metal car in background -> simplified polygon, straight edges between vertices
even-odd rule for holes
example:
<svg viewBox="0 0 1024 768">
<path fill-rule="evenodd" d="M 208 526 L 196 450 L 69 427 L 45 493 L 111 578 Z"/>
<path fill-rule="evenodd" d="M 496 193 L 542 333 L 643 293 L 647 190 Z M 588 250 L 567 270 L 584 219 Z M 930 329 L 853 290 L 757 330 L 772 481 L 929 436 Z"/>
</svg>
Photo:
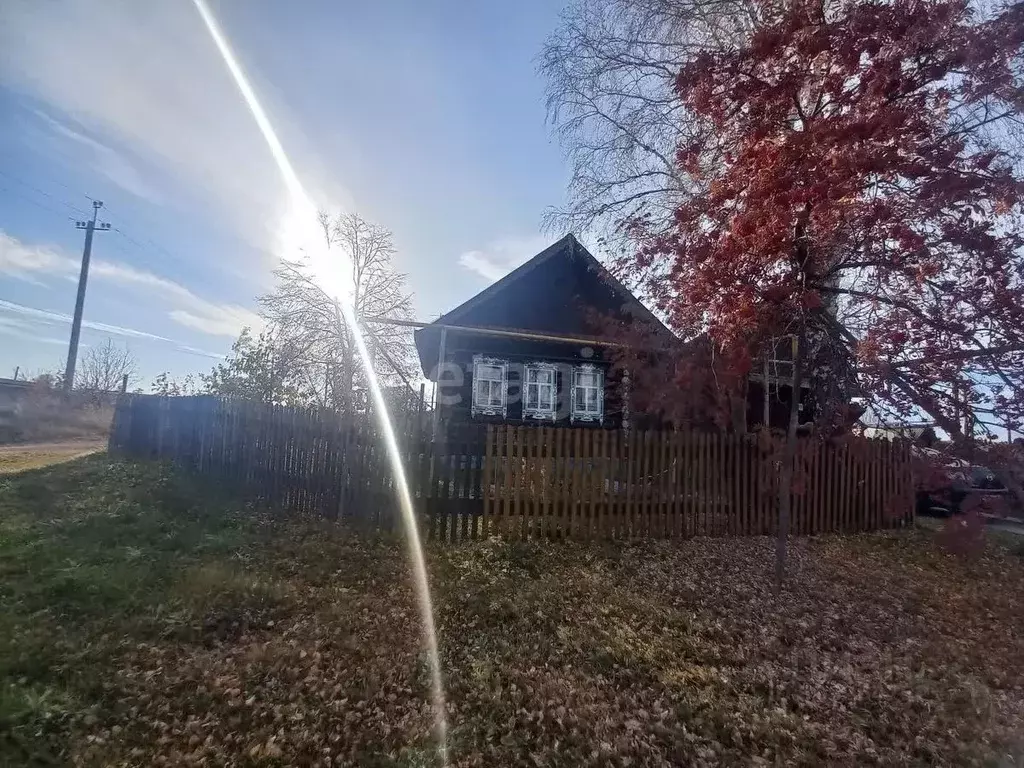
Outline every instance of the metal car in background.
<svg viewBox="0 0 1024 768">
<path fill-rule="evenodd" d="M 916 500 L 917 514 L 928 516 L 948 516 L 960 513 L 965 501 L 971 499 L 999 498 L 1007 495 L 1007 488 L 994 471 L 984 466 L 973 465 L 961 459 L 945 455 L 935 449 L 914 446 L 913 451 L 934 469 L 934 473 L 925 487 L 918 490 Z"/>
</svg>

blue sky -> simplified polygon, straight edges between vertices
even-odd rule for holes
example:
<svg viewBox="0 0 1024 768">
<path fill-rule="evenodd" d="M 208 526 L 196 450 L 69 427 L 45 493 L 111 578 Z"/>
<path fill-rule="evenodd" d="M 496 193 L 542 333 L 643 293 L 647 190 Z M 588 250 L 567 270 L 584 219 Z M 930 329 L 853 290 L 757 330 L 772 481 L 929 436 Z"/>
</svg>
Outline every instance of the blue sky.
<svg viewBox="0 0 1024 768">
<path fill-rule="evenodd" d="M 0 376 L 57 368 L 64 360 L 83 237 L 73 223 L 91 211 L 90 197 L 106 203 L 100 216 L 113 230 L 96 234 L 82 344 L 102 344 L 108 337 L 131 348 L 139 361 L 143 388 L 163 369 L 177 376 L 210 369 L 243 325 L 254 321 L 255 297 L 272 285 L 271 272 L 286 242 L 289 208 L 283 184 L 194 7 L 185 1 L 7 0 L 0 34 Z M 545 121 L 543 82 L 536 72 L 536 56 L 557 22 L 560 3 L 535 0 L 513 4 L 452 0 L 319 1 L 221 0 L 210 4 L 266 107 L 297 169 L 318 203 L 334 211 L 354 210 L 394 231 L 400 270 L 408 274 L 418 316 L 429 319 L 458 304 L 559 236 L 539 230 L 544 209 L 563 202 L 568 169 Z"/>
</svg>

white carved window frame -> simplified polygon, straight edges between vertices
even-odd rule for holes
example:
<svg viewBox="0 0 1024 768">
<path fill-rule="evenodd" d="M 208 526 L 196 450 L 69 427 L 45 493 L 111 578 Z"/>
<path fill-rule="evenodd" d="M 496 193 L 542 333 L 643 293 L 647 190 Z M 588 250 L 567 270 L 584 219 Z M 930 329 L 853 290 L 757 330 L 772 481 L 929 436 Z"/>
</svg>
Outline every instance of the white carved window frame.
<svg viewBox="0 0 1024 768">
<path fill-rule="evenodd" d="M 523 400 L 523 418 L 552 421 L 556 421 L 557 373 L 557 366 L 551 363 L 541 362 L 532 362 L 525 364 L 524 369 L 522 390 Z M 549 407 L 545 408 L 540 405 L 540 387 L 550 387 Z M 533 380 L 533 376 L 542 372 L 548 373 L 550 377 L 550 383 L 543 383 Z M 537 388 L 537 406 L 530 406 L 531 388 Z"/>
<path fill-rule="evenodd" d="M 487 357 L 480 355 L 474 355 L 473 361 L 472 399 L 471 410 L 472 416 L 485 415 L 494 416 L 501 415 L 504 419 L 507 415 L 508 391 L 508 362 L 502 359 Z M 499 382 L 500 404 L 494 404 L 489 395 L 486 403 L 479 402 L 478 387 L 478 381 Z M 482 367 L 492 367 L 500 370 L 500 379 L 479 377 Z M 488 395 L 492 391 L 492 387 L 488 387 Z"/>
<path fill-rule="evenodd" d="M 590 363 L 574 366 L 572 373 L 570 413 L 570 419 L 571 423 L 580 422 L 592 422 L 603 423 L 604 411 L 604 389 L 605 375 L 602 369 Z M 579 390 L 596 389 L 596 410 L 591 410 L 585 404 L 581 408 L 578 395 Z M 595 386 L 582 385 L 579 381 L 581 374 L 593 374 Z"/>
</svg>

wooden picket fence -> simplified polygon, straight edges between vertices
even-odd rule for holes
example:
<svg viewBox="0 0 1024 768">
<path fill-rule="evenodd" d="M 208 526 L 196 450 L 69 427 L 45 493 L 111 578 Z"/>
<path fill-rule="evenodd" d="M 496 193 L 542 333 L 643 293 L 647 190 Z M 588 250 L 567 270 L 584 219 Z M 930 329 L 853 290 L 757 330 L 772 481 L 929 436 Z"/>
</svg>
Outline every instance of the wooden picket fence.
<svg viewBox="0 0 1024 768">
<path fill-rule="evenodd" d="M 436 540 L 459 541 L 496 534 L 529 538 L 616 538 L 767 534 L 777 525 L 777 467 L 773 450 L 755 437 L 682 432 L 648 433 L 584 429 L 469 425 L 447 431 L 444 443 L 431 440 L 427 414 L 416 413 L 400 418 L 397 429 L 399 447 L 422 535 Z M 367 417 L 348 421 L 331 412 L 275 406 L 211 397 L 135 396 L 119 400 L 110 437 L 110 451 L 130 456 L 169 460 L 280 512 L 342 519 L 368 531 L 397 530 L 400 512 L 389 457 L 376 427 Z M 837 446 L 806 440 L 800 445 L 792 530 L 795 534 L 872 530 L 905 523 L 913 514 L 910 460 L 906 445 L 851 438 Z"/>
<path fill-rule="evenodd" d="M 209 396 L 171 397 L 132 395 L 119 399 L 109 440 L 109 452 L 132 457 L 169 461 L 187 470 L 199 473 L 261 505 L 289 514 L 340 519 L 367 530 L 391 531 L 400 527 L 400 505 L 385 441 L 370 416 L 346 419 L 331 411 L 278 406 Z M 396 431 L 403 465 L 424 536 L 455 540 L 479 536 L 482 511 L 481 479 L 486 427 L 468 424 L 465 430 L 449 430 L 451 438 L 442 445 L 431 440 L 429 412 L 408 413 L 397 420 Z"/>
<path fill-rule="evenodd" d="M 484 490 L 483 532 L 521 538 L 586 538 L 686 537 L 702 535 L 759 535 L 778 531 L 778 446 L 753 435 L 683 432 L 654 433 L 495 426 L 488 430 L 483 476 Z M 912 520 L 914 505 L 910 457 L 906 444 L 850 438 L 837 446 L 807 439 L 798 446 L 790 530 L 795 534 L 866 531 L 901 525 Z"/>
</svg>

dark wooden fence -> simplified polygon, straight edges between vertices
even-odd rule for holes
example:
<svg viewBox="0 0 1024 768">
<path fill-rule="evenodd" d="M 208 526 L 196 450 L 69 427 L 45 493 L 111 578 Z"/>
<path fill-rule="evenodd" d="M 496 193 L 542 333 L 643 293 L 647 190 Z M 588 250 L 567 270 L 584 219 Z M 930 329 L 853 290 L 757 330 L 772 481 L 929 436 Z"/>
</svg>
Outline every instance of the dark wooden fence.
<svg viewBox="0 0 1024 768">
<path fill-rule="evenodd" d="M 484 533 L 497 532 L 510 537 L 535 538 L 679 537 L 699 535 L 758 535 L 778 531 L 778 445 L 757 436 L 683 432 L 653 433 L 496 426 L 489 429 L 484 464 Z M 914 505 L 910 458 L 907 445 L 857 438 L 834 445 L 806 438 L 798 446 L 790 531 L 796 534 L 865 531 L 900 525 L 912 519 Z"/>
<path fill-rule="evenodd" d="M 398 442 L 421 530 L 427 538 L 455 541 L 496 534 L 533 538 L 660 537 L 772 533 L 777 523 L 776 468 L 773 452 L 754 437 L 693 433 L 623 433 L 592 429 L 468 425 L 448 432 L 444 444 L 430 440 L 428 415 L 415 413 L 397 421 Z M 214 477 L 257 502 L 297 513 L 341 519 L 371 530 L 395 530 L 399 525 L 399 510 L 389 458 L 375 424 L 366 419 L 342 420 L 337 414 L 206 397 L 127 396 L 118 403 L 110 439 L 110 451 L 136 457 L 169 460 L 185 468 Z M 904 445 L 858 439 L 836 446 L 806 440 L 800 447 L 792 529 L 794 533 L 873 530 L 909 521 L 913 511 L 909 455 Z"/>
</svg>

